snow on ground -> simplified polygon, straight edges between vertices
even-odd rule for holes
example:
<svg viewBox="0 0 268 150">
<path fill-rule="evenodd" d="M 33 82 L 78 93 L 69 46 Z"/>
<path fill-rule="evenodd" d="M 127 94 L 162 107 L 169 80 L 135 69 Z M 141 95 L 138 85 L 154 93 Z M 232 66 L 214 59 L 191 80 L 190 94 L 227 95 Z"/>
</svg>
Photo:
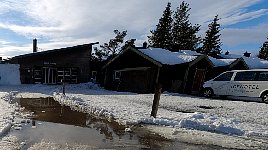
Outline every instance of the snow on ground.
<svg viewBox="0 0 268 150">
<path fill-rule="evenodd" d="M 14 118 L 15 106 L 14 108 L 11 104 L 10 106 L 7 101 L 13 96 L 12 94 L 0 92 L 0 96 L 2 100 L 0 100 L 0 137 L 2 136 L 10 130 L 13 118 Z"/>
<path fill-rule="evenodd" d="M 228 145 L 232 142 L 234 146 L 236 141 L 239 144 L 244 141 L 244 147 L 249 146 L 249 145 L 258 147 L 260 145 L 268 147 L 268 144 L 262 140 L 268 138 L 268 112 L 267 114 L 268 105 L 260 102 L 250 102 L 226 100 L 215 99 L 211 99 L 171 93 L 163 93 L 161 96 L 160 103 L 157 115 L 157 118 L 150 117 L 151 110 L 154 94 L 139 94 L 123 92 L 115 92 L 102 89 L 91 83 L 85 83 L 87 84 L 69 85 L 66 86 L 66 96 L 61 94 L 61 86 L 31 85 L 7 86 L 0 86 L 0 91 L 3 91 L 7 93 L 11 91 L 17 91 L 17 97 L 44 97 L 50 95 L 57 101 L 79 111 L 90 113 L 110 119 L 114 119 L 119 123 L 128 125 L 139 124 L 150 124 L 157 125 L 157 128 L 148 128 L 151 130 L 172 139 L 178 139 L 185 131 L 196 134 L 201 132 L 200 137 L 208 136 L 210 140 L 218 134 L 222 138 L 230 137 L 230 139 L 240 137 L 236 140 L 229 140 L 224 143 Z M 1 103 L 4 102 L 0 107 L 8 107 L 5 101 L 0 101 Z M 223 143 L 213 141 L 209 144 L 214 144 L 219 145 Z M 249 138 L 251 140 L 243 140 Z"/>
<path fill-rule="evenodd" d="M 23 144 L 18 142 L 17 138 L 14 136 L 5 136 L 7 137 L 3 137 L 0 141 L 0 148 L 3 150 L 16 150 L 20 149 L 23 145 Z"/>
<path fill-rule="evenodd" d="M 167 93 L 161 95 L 160 105 L 158 111 L 157 118 L 150 117 L 151 109 L 153 98 L 153 94 L 139 94 L 114 92 L 102 90 L 91 90 L 83 91 L 84 87 L 80 89 L 77 87 L 69 87 L 70 92 L 65 96 L 58 93 L 54 93 L 54 98 L 61 103 L 71 106 L 79 110 L 92 113 L 109 118 L 113 118 L 120 123 L 125 124 L 139 124 L 137 123 L 154 124 L 164 126 L 169 126 L 177 128 L 193 129 L 197 130 L 236 135 L 259 136 L 268 137 L 267 119 L 268 115 L 266 112 L 268 105 L 263 103 L 251 102 L 215 100 L 176 94 L 171 94 Z M 82 93 L 76 93 L 78 89 Z"/>
<path fill-rule="evenodd" d="M 153 132 L 155 132 L 169 139 L 174 140 L 178 140 L 181 142 L 189 143 L 193 143 L 203 145 L 215 145 L 230 149 L 251 149 L 249 150 L 256 149 L 267 149 L 267 140 L 265 139 L 254 139 L 246 137 L 236 136 L 231 136 L 224 134 L 219 134 L 208 132 L 203 131 L 189 130 L 181 128 L 168 128 L 166 127 L 164 128 L 160 126 L 153 126 L 149 125 L 149 126 L 142 127 Z"/>
<path fill-rule="evenodd" d="M 67 144 L 66 145 L 62 145 L 60 144 L 54 143 L 43 141 L 39 142 L 41 143 L 37 143 L 33 145 L 33 146 L 28 149 L 29 150 L 83 150 L 96 149 L 98 148 L 91 147 L 87 145 L 76 145 L 72 146 Z"/>
<path fill-rule="evenodd" d="M 19 129 L 21 128 L 21 120 L 17 120 L 17 118 L 16 117 L 20 115 L 18 112 L 19 111 L 19 107 L 15 104 L 9 104 L 10 101 L 15 98 L 16 94 L 16 92 L 0 92 L 0 148 L 2 149 L 9 150 L 13 150 L 20 149 L 23 145 L 23 143 L 20 143 L 18 142 L 16 137 L 14 136 L 5 136 L 10 130 L 13 127 Z"/>
</svg>

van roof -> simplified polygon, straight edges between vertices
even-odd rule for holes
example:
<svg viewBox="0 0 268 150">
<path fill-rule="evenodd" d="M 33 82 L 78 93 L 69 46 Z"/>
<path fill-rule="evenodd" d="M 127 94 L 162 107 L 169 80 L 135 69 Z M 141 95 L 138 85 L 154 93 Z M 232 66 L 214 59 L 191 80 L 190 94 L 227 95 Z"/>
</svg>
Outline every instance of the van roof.
<svg viewBox="0 0 268 150">
<path fill-rule="evenodd" d="M 268 71 L 268 69 L 251 69 L 247 70 L 231 70 L 227 72 L 238 72 L 251 71 Z"/>
</svg>

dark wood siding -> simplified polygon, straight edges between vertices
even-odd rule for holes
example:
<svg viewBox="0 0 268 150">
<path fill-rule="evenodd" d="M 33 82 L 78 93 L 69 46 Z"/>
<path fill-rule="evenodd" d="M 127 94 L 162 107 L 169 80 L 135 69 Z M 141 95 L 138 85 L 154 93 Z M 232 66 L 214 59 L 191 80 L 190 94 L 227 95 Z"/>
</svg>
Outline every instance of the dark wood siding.
<svg viewBox="0 0 268 150">
<path fill-rule="evenodd" d="M 39 67 L 45 67 L 66 68 L 77 68 L 78 70 L 78 82 L 87 82 L 89 81 L 90 73 L 90 62 L 92 46 L 87 44 L 88 45 L 82 46 L 78 46 L 66 48 L 62 49 L 36 53 L 23 55 L 15 57 L 10 60 L 9 60 L 4 63 L 9 63 L 20 64 L 21 78 L 21 82 L 24 83 L 33 83 L 34 68 Z"/>
<path fill-rule="evenodd" d="M 146 93 L 153 92 L 155 83 L 156 82 L 157 70 L 158 67 L 148 60 L 132 51 L 129 50 L 123 54 L 117 59 L 110 63 L 108 67 L 106 67 L 105 72 L 105 82 L 104 84 L 106 89 L 122 91 L 127 91 L 141 93 Z M 121 72 L 121 76 L 120 80 L 115 80 L 114 77 L 114 73 L 115 71 L 119 71 Z M 142 67 L 146 67 L 149 69 L 136 69 L 134 68 L 144 68 Z M 123 70 L 126 69 L 125 71 Z"/>
<path fill-rule="evenodd" d="M 187 68 L 188 66 L 188 64 L 180 64 L 178 65 L 166 65 L 161 68 L 159 79 L 159 83 L 162 84 L 163 87 L 162 88 L 163 91 L 178 92 L 182 92 L 183 90 L 183 86 L 182 84 L 184 80 L 184 76 Z"/>
<path fill-rule="evenodd" d="M 140 93 L 147 93 L 152 92 L 154 80 L 155 79 L 150 77 L 154 77 L 155 72 L 156 71 L 150 68 L 151 69 L 141 70 L 123 71 L 121 73 L 121 77 L 120 82 L 118 85 L 118 91 L 126 91 Z"/>
<path fill-rule="evenodd" d="M 208 60 L 204 59 L 203 59 L 199 61 L 190 67 L 189 70 L 187 78 L 186 82 L 185 80 L 186 83 L 184 91 L 184 93 L 191 94 L 195 75 L 196 71 L 196 69 L 202 69 L 207 70 L 211 69 L 212 66 L 210 64 Z M 202 84 L 201 82 L 200 84 Z"/>
</svg>

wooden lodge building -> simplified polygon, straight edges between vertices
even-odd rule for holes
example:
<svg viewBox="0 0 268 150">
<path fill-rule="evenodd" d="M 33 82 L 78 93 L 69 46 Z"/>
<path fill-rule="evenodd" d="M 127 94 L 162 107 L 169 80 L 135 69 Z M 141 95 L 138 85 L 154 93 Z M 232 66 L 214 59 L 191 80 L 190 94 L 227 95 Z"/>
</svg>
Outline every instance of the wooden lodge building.
<svg viewBox="0 0 268 150">
<path fill-rule="evenodd" d="M 33 41 L 33 53 L 16 56 L 10 59 L 4 61 L 1 63 L 16 64 L 20 64 L 20 76 L 22 84 L 31 84 L 35 83 L 48 84 L 60 84 L 63 80 L 68 83 L 75 83 L 90 82 L 90 73 L 91 75 L 90 64 L 92 45 L 99 43 L 93 43 L 64 48 L 57 49 L 37 52 L 37 41 L 35 38 Z"/>
<path fill-rule="evenodd" d="M 105 76 L 104 82 L 104 86 L 106 89 L 120 91 L 126 91 L 140 93 L 149 93 L 154 92 L 157 82 L 163 86 L 162 91 L 168 91 L 184 93 L 198 93 L 205 79 L 206 71 L 213 68 L 213 64 L 210 60 L 206 55 L 193 56 L 187 55 L 177 52 L 172 52 L 164 49 L 158 48 L 139 48 L 129 47 L 121 52 L 121 53 L 107 63 L 103 68 Z"/>
</svg>

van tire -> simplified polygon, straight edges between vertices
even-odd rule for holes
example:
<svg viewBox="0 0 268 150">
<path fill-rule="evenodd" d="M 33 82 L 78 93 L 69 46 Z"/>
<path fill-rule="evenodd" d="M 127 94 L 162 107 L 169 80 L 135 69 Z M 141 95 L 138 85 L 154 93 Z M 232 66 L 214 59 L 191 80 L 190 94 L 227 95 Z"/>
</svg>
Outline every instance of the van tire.
<svg viewBox="0 0 268 150">
<path fill-rule="evenodd" d="M 265 91 L 261 96 L 263 102 L 268 104 L 268 91 Z"/>
<path fill-rule="evenodd" d="M 212 89 L 210 88 L 205 88 L 203 92 L 204 97 L 210 98 L 210 96 L 211 98 L 213 94 L 214 96 L 214 93 Z"/>
</svg>

